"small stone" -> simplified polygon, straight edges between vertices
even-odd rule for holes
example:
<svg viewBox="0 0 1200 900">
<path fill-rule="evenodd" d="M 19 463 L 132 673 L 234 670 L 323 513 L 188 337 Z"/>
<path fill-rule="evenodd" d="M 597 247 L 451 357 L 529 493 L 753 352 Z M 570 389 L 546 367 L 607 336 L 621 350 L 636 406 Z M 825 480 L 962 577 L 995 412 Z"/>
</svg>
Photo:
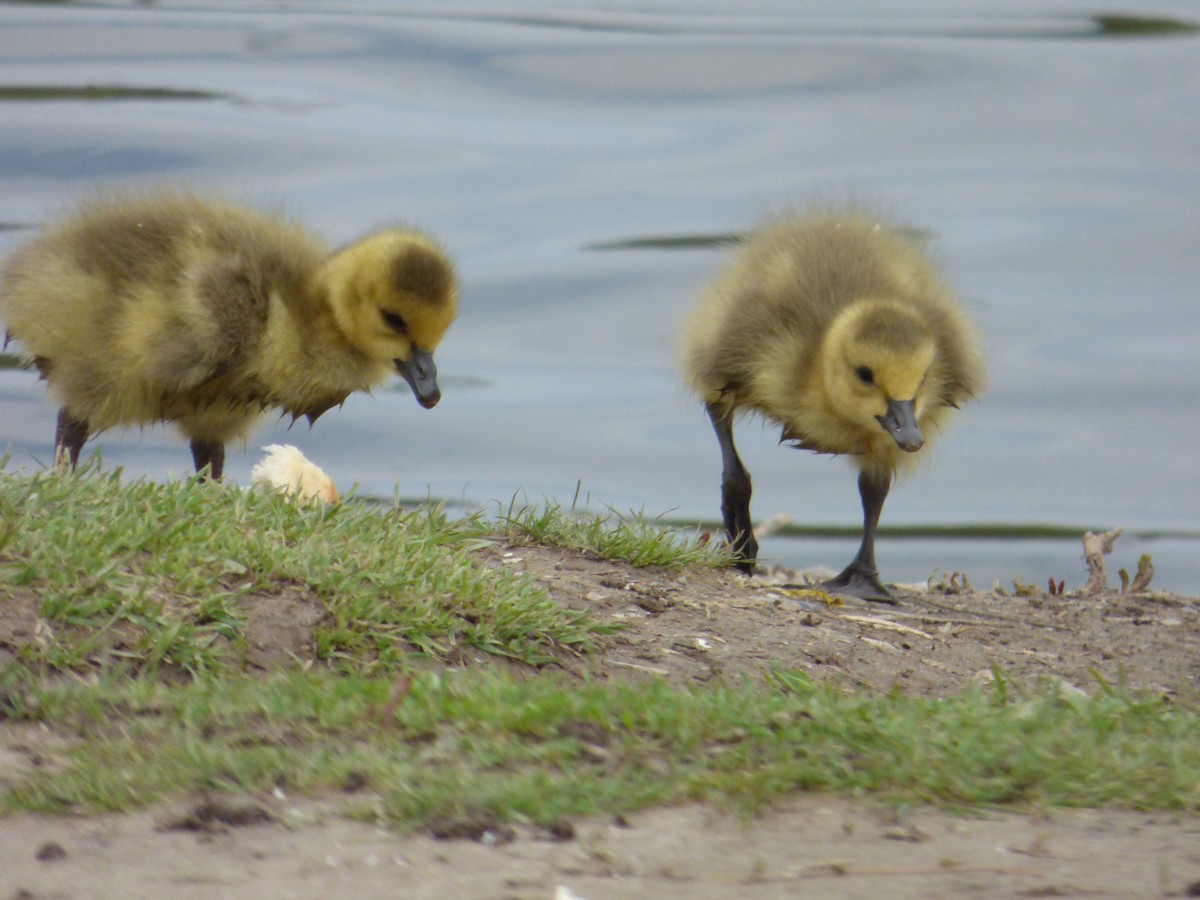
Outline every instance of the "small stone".
<svg viewBox="0 0 1200 900">
<path fill-rule="evenodd" d="M 67 851 L 59 844 L 53 841 L 48 841 L 40 846 L 35 853 L 35 857 L 38 861 L 47 862 L 57 861 L 67 857 Z"/>
<path fill-rule="evenodd" d="M 549 825 L 545 830 L 550 841 L 563 842 L 573 840 L 576 834 L 574 827 L 569 821 L 561 820 L 557 820 Z"/>
</svg>

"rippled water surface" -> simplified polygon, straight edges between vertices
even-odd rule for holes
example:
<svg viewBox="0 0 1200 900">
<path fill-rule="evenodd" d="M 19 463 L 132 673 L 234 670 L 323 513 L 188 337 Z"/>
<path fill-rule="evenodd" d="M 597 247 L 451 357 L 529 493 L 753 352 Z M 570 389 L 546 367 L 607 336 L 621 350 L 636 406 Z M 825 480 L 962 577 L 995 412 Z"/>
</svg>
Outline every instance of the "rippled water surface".
<svg viewBox="0 0 1200 900">
<path fill-rule="evenodd" d="M 1200 443 L 1200 156 L 1200 12 L 1192 2 L 1136 3 L 1136 21 L 1081 2 L 856 4 L 853 16 L 841 4 L 729 3 L 510 3 L 248 2 L 0 4 L 0 250 L 8 250 L 78 194 L 99 186 L 183 181 L 291 212 L 335 242 L 396 219 L 422 224 L 454 249 L 463 282 L 463 313 L 438 353 L 445 399 L 435 411 L 420 410 L 402 382 L 351 400 L 312 428 L 263 427 L 245 450 L 230 448 L 229 477 L 245 482 L 262 443 L 295 442 L 342 484 L 369 494 L 441 497 L 475 506 L 520 495 L 569 501 L 581 480 L 591 505 L 695 519 L 718 516 L 719 454 L 704 414 L 679 386 L 673 350 L 679 318 L 727 251 L 695 236 L 740 234 L 768 213 L 815 196 L 869 198 L 926 232 L 987 335 L 991 388 L 939 441 L 930 466 L 896 486 L 884 512 L 885 524 L 1037 523 L 1170 531 L 1172 538 L 1129 537 L 1118 544 L 1114 568 L 1153 553 L 1160 586 L 1195 591 L 1200 583 L 1197 447 Z M 777 432 L 747 420 L 737 437 L 756 484 L 755 515 L 786 513 L 801 522 L 856 525 L 860 509 L 849 464 L 776 447 Z M 1077 541 L 890 539 L 879 546 L 885 577 L 917 581 L 937 569 L 966 569 L 978 584 L 1002 578 L 1082 580 Z M 33 467 L 50 459 L 55 410 L 29 371 L 0 369 L 0 443 L 12 446 L 14 467 Z M 176 435 L 156 427 L 99 439 L 106 464 L 158 478 L 187 471 L 191 457 Z M 856 541 L 778 538 L 763 549 L 792 564 L 844 564 Z"/>
</svg>

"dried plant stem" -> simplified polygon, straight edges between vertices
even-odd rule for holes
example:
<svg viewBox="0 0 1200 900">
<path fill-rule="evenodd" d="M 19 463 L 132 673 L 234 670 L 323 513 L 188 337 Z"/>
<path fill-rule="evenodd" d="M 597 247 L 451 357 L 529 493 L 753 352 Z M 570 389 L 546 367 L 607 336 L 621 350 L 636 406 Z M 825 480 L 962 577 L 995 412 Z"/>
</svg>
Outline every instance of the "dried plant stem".
<svg viewBox="0 0 1200 900">
<path fill-rule="evenodd" d="M 1107 572 L 1103 557 L 1111 552 L 1116 540 L 1124 532 L 1122 527 L 1097 535 L 1087 531 L 1083 536 L 1083 548 L 1090 575 L 1088 581 L 1081 590 L 1082 594 L 1089 595 L 1099 594 L 1107 589 Z"/>
</svg>

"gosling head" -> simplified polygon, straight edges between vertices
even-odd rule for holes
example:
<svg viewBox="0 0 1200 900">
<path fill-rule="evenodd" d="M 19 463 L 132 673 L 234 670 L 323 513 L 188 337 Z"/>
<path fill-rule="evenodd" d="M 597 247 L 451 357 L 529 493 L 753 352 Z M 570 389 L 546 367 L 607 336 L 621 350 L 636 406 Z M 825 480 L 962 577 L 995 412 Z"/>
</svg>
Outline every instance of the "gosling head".
<svg viewBox="0 0 1200 900">
<path fill-rule="evenodd" d="M 457 286 L 453 267 L 439 247 L 429 239 L 412 232 L 396 229 L 375 233 L 336 253 L 323 267 L 319 279 L 327 291 L 331 310 L 345 338 L 368 358 L 393 367 L 406 379 L 422 407 L 433 408 L 441 398 L 433 353 L 457 313 Z"/>
<path fill-rule="evenodd" d="M 883 301 L 861 301 L 844 311 L 830 330 L 823 359 L 825 386 L 832 404 L 842 416 L 854 422 L 867 433 L 886 433 L 906 452 L 916 452 L 925 444 L 925 438 L 919 423 L 926 407 L 929 385 L 928 375 L 936 357 L 936 341 L 922 319 L 910 309 Z"/>
</svg>

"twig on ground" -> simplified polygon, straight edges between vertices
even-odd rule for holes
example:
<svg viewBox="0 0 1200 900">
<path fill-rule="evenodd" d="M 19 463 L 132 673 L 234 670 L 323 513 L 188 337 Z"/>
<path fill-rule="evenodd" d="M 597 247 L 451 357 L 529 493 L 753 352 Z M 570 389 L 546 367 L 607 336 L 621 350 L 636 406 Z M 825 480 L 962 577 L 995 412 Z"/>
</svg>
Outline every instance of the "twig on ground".
<svg viewBox="0 0 1200 900">
<path fill-rule="evenodd" d="M 934 636 L 920 630 L 885 619 L 867 616 L 843 614 L 837 617 L 847 620 L 879 628 L 917 636 L 932 641 L 937 640 Z"/>
</svg>

